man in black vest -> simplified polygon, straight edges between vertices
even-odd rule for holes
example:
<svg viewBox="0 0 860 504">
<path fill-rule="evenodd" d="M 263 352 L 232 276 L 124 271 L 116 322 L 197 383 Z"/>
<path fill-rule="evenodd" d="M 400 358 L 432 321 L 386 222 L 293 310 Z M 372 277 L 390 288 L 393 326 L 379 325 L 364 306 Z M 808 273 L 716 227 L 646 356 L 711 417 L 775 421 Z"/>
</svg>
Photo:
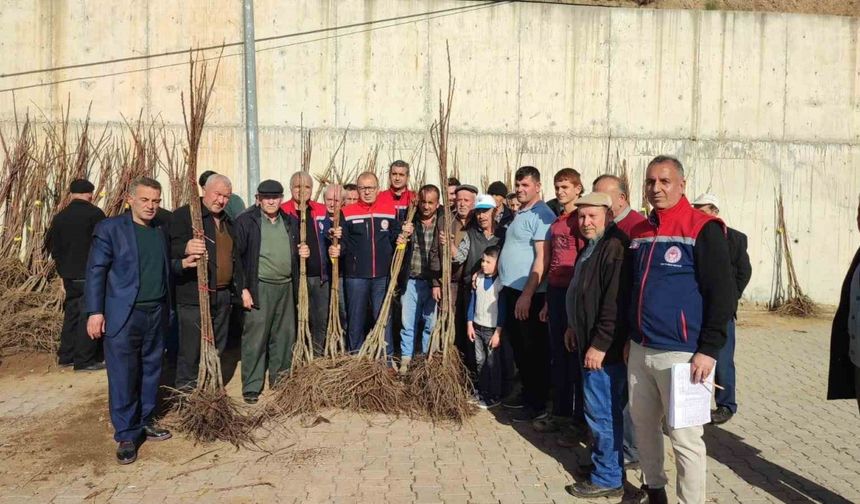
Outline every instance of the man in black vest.
<svg viewBox="0 0 860 504">
<path fill-rule="evenodd" d="M 58 355 L 58 361 L 61 366 L 74 366 L 74 370 L 91 371 L 104 369 L 103 358 L 100 342 L 92 340 L 86 334 L 86 321 L 82 316 L 82 305 L 84 292 L 86 264 L 94 229 L 97 223 L 106 218 L 104 212 L 92 203 L 94 188 L 92 183 L 84 179 L 77 179 L 72 182 L 69 189 L 71 200 L 68 205 L 55 216 L 47 232 L 45 247 L 56 262 L 58 274 L 62 278 L 66 295 L 64 303 L 64 318 Z"/>
</svg>

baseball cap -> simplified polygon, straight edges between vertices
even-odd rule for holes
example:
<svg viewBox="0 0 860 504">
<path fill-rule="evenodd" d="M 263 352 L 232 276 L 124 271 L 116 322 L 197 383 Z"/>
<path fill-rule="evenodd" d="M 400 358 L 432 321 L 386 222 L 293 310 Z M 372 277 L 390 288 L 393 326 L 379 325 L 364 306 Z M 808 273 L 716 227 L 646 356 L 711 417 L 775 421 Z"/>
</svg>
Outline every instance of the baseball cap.
<svg viewBox="0 0 860 504">
<path fill-rule="evenodd" d="M 486 194 L 481 194 L 477 196 L 475 208 L 477 210 L 481 210 L 492 209 L 496 207 L 496 203 L 492 195 Z"/>
<path fill-rule="evenodd" d="M 720 203 L 718 197 L 712 194 L 708 193 L 703 193 L 696 198 L 692 203 L 693 206 L 700 206 L 711 205 L 718 209 L 720 208 Z"/>
</svg>

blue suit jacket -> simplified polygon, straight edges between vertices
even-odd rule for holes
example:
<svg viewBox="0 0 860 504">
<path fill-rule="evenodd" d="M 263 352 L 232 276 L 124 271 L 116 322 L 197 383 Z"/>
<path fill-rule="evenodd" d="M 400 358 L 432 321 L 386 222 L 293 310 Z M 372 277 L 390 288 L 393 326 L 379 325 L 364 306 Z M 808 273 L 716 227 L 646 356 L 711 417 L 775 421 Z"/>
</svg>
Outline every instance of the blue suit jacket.
<svg viewBox="0 0 860 504">
<path fill-rule="evenodd" d="M 133 220 L 130 212 L 118 216 L 106 219 L 97 224 L 94 231 L 86 269 L 85 302 L 86 311 L 88 315 L 99 313 L 105 316 L 105 337 L 114 337 L 123 329 L 130 317 L 140 288 L 139 259 Z M 161 228 L 164 238 L 164 272 L 168 306 L 171 306 L 172 283 L 171 262 L 169 256 L 169 240 Z M 180 268 L 182 264 L 174 264 Z"/>
</svg>

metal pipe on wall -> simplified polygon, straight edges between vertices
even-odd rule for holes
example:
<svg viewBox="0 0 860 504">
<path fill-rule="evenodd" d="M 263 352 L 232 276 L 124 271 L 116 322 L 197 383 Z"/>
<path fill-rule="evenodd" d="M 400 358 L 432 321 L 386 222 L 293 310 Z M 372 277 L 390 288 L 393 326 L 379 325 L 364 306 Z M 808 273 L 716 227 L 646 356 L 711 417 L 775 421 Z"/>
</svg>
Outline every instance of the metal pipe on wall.
<svg viewBox="0 0 860 504">
<path fill-rule="evenodd" d="M 244 80 L 245 118 L 247 172 L 246 200 L 249 205 L 253 204 L 255 192 L 260 180 L 258 128 L 257 113 L 256 61 L 253 0 L 243 0 L 244 42 Z"/>
</svg>

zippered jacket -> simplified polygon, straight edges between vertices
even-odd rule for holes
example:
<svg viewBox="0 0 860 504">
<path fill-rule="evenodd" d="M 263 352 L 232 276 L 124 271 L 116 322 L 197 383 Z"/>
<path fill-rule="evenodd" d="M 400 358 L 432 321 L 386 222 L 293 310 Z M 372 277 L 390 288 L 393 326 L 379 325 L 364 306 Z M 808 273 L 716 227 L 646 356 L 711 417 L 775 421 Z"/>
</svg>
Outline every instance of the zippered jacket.
<svg viewBox="0 0 860 504">
<path fill-rule="evenodd" d="M 376 201 L 390 202 L 393 204 L 396 212 L 397 220 L 401 222 L 405 221 L 409 207 L 413 199 L 417 198 L 417 194 L 406 188 L 399 197 L 394 193 L 393 189 L 390 188 L 380 193 Z"/>
<path fill-rule="evenodd" d="M 330 277 L 330 260 L 328 254 L 328 246 L 330 242 L 328 231 L 331 226 L 331 220 L 328 216 L 326 206 L 316 201 L 308 200 L 309 217 L 315 222 L 313 227 L 317 233 L 317 238 L 316 243 L 308 239 L 308 245 L 311 246 L 311 254 L 317 254 L 320 266 L 320 275 L 322 283 L 327 282 Z M 292 199 L 281 204 L 281 210 L 293 220 L 296 229 L 300 229 L 300 220 L 297 208 L 298 204 Z"/>
<path fill-rule="evenodd" d="M 652 211 L 649 219 L 634 226 L 631 231 L 631 244 L 634 276 L 632 289 L 631 318 L 631 340 L 644 346 L 668 351 L 699 352 L 715 358 L 725 343 L 727 325 L 736 309 L 737 299 L 724 223 L 720 219 L 695 210 L 683 196 L 673 208 Z"/>
<path fill-rule="evenodd" d="M 341 224 L 343 228 L 341 244 L 341 260 L 344 278 L 376 278 L 389 276 L 397 238 L 402 227 L 396 217 L 396 210 L 391 200 L 378 199 L 371 206 L 362 201 L 343 207 L 341 214 Z"/>
</svg>

